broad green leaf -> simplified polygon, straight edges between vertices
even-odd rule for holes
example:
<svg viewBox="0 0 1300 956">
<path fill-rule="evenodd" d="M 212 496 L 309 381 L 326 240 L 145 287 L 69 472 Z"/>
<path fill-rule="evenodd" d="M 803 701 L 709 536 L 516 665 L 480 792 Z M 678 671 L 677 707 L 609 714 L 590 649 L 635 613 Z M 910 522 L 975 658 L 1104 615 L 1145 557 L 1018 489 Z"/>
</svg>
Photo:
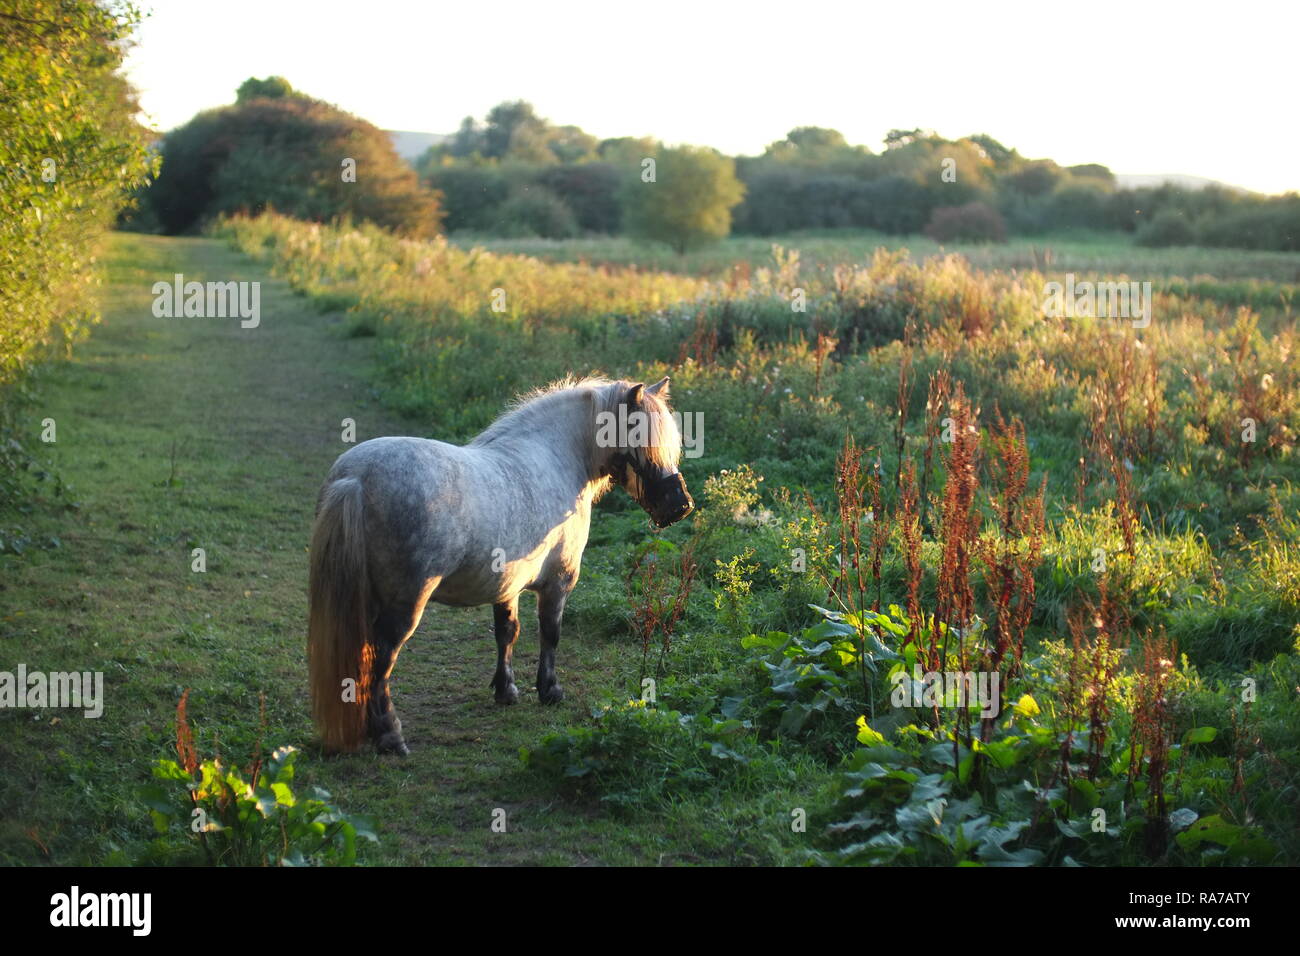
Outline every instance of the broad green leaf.
<svg viewBox="0 0 1300 956">
<path fill-rule="evenodd" d="M 865 745 L 872 746 L 885 745 L 887 742 L 884 736 L 871 728 L 867 723 L 865 716 L 860 716 L 857 720 L 857 741 Z"/>
<path fill-rule="evenodd" d="M 1186 849 L 1194 848 L 1207 841 L 1230 847 L 1240 839 L 1245 831 L 1242 827 L 1223 820 L 1220 815 L 1214 814 L 1199 819 L 1175 838 L 1177 843 Z"/>
<path fill-rule="evenodd" d="M 1026 718 L 1032 718 L 1040 715 L 1041 711 L 1035 699 L 1030 694 L 1024 694 L 1017 702 L 1014 706 L 1014 711 L 1016 715 Z"/>
</svg>

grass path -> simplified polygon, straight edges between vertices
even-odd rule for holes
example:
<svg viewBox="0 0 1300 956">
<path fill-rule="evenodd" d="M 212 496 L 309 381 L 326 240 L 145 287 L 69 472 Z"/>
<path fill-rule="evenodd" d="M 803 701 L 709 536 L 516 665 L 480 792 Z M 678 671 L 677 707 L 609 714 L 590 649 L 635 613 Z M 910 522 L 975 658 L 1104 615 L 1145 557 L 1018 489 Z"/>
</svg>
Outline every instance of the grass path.
<svg viewBox="0 0 1300 956">
<path fill-rule="evenodd" d="M 47 452 L 79 507 L 65 510 L 49 497 L 20 519 L 32 538 L 24 555 L 0 554 L 0 669 L 104 671 L 106 704 L 102 718 L 85 720 L 77 711 L 0 710 L 0 860 L 11 863 L 129 862 L 148 846 L 153 831 L 134 793 L 156 758 L 173 755 L 175 703 L 186 687 L 200 750 L 246 763 L 258 736 L 259 692 L 265 692 L 267 748 L 289 743 L 305 749 L 300 779 L 329 789 L 343 808 L 377 817 L 383 843 L 362 858 L 370 863 L 662 863 L 730 860 L 729 836 L 700 815 L 673 822 L 620 819 L 543 794 L 519 763 L 518 749 L 581 717 L 608 690 L 632 649 L 567 628 L 560 646 L 560 672 L 568 697 L 562 707 L 542 709 L 524 687 L 536 664 L 537 632 L 529 609 L 516 659 L 523 700 L 511 709 L 495 707 L 488 686 L 494 659 L 489 609 L 459 611 L 433 606 L 397 664 L 393 694 L 413 756 L 322 758 L 313 747 L 305 684 L 306 547 L 316 492 L 331 462 L 342 450 L 340 420 L 355 418 L 358 441 L 384 434 L 425 434 L 420 425 L 384 412 L 366 386 L 373 342 L 344 337 L 342 316 L 322 315 L 259 267 L 216 241 L 118 235 L 112 240 L 103 322 L 72 359 L 47 371 L 31 414 L 34 435 L 47 416 L 57 422 L 57 441 Z M 176 273 L 188 280 L 262 280 L 261 325 L 242 330 L 237 319 L 155 318 L 150 286 Z M 495 807 L 507 810 L 508 832 L 494 834 L 489 825 Z M 191 571 L 191 549 L 206 549 L 207 572 Z"/>
</svg>

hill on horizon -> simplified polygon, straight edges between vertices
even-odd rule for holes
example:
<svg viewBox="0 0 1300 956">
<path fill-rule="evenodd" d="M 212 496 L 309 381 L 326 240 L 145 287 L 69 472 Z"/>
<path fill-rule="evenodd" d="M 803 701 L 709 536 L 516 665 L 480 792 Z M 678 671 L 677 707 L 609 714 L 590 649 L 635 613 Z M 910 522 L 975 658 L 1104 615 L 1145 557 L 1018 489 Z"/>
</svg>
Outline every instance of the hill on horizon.
<svg viewBox="0 0 1300 956">
<path fill-rule="evenodd" d="M 419 158 L 429 148 L 445 141 L 449 138 L 448 134 L 398 130 L 384 130 L 390 137 L 399 155 L 405 160 L 411 162 Z"/>
<path fill-rule="evenodd" d="M 1215 186 L 1243 195 L 1250 194 L 1252 191 L 1242 187 L 1205 177 L 1183 174 L 1146 174 L 1119 173 L 1115 174 L 1117 184 L 1122 188 L 1132 188 L 1155 187 L 1168 183 L 1190 190 L 1199 190 Z"/>
</svg>

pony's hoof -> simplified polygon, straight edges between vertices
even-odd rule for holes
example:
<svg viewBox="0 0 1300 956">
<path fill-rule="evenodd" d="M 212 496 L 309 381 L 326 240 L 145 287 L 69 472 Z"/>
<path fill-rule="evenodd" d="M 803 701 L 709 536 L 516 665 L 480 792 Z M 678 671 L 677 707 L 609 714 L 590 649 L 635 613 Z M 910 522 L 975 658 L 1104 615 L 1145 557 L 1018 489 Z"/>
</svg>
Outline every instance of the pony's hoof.
<svg viewBox="0 0 1300 956">
<path fill-rule="evenodd" d="M 410 752 L 400 733 L 389 732 L 383 735 L 376 743 L 376 748 L 379 754 L 392 754 L 400 756 L 407 756 Z"/>
<path fill-rule="evenodd" d="M 539 691 L 539 702 L 545 705 L 557 704 L 563 700 L 564 694 L 562 689 L 559 684 L 554 684 L 547 688 Z"/>
<path fill-rule="evenodd" d="M 519 695 L 517 687 L 514 683 L 510 683 L 504 692 L 498 690 L 494 695 L 495 702 L 500 705 L 512 705 L 517 702 Z"/>
</svg>

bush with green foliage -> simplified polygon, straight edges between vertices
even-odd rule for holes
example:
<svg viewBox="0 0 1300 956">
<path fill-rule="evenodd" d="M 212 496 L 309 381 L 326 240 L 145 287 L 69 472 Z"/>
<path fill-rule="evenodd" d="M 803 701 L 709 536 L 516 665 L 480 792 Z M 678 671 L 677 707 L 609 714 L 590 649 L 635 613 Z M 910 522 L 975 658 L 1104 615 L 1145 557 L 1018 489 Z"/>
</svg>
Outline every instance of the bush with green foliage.
<svg viewBox="0 0 1300 956">
<path fill-rule="evenodd" d="M 550 239 L 562 239 L 572 237 L 578 233 L 578 225 L 572 211 L 558 195 L 543 186 L 524 186 L 518 188 L 502 203 L 495 209 L 492 215 L 498 222 L 497 232 L 509 236 L 533 236 Z"/>
<path fill-rule="evenodd" d="M 939 242 L 1006 242 L 1006 224 L 997 210 L 983 202 L 972 202 L 961 206 L 936 208 L 933 212 L 925 229 L 925 235 Z"/>
<path fill-rule="evenodd" d="M 243 103 L 253 99 L 264 98 L 273 99 L 297 95 L 289 81 L 280 76 L 271 76 L 264 79 L 250 77 L 237 88 L 236 103 Z"/>
<path fill-rule="evenodd" d="M 762 235 L 769 235 L 801 229 L 841 228 L 866 225 L 869 218 L 871 183 L 846 175 L 811 175 L 802 170 L 785 167 L 768 167 L 745 173 L 746 199 L 736 211 L 736 231 Z"/>
<path fill-rule="evenodd" d="M 233 105 L 205 111 L 164 137 L 161 148 L 161 171 L 146 196 L 165 232 L 187 232 L 222 214 L 240 212 L 253 214 L 269 209 L 312 221 L 343 219 L 371 222 L 411 236 L 433 236 L 441 230 L 440 196 L 421 185 L 417 175 L 397 154 L 387 133 L 330 105 L 299 94 L 247 98 Z M 355 181 L 347 175 L 346 160 L 355 163 Z"/>
<path fill-rule="evenodd" d="M 0 503 L 18 495 L 20 471 L 35 468 L 13 419 L 20 381 L 30 362 L 48 348 L 71 346 L 98 315 L 93 291 L 98 281 L 98 242 L 134 189 L 143 184 L 152 169 L 145 130 L 136 123 L 134 93 L 119 72 L 126 40 L 138 19 L 129 5 L 81 0 L 13 0 L 0 18 L 0 247 Z"/>
<path fill-rule="evenodd" d="M 1137 229 L 1134 240 L 1139 245 L 1153 247 L 1187 246 L 1194 244 L 1196 237 L 1195 228 L 1184 213 L 1175 209 L 1167 208 L 1159 211 Z"/>
<path fill-rule="evenodd" d="M 1024 674 L 1001 692 L 1010 705 L 976 737 L 965 739 L 952 727 L 952 704 L 895 709 L 878 723 L 858 720 L 858 749 L 840 769 L 839 795 L 826 834 L 836 849 L 813 854 L 821 863 L 1024 866 L 1029 865 L 1111 865 L 1150 862 L 1185 865 L 1264 865 L 1284 859 L 1294 835 L 1254 822 L 1243 792 L 1245 775 L 1268 775 L 1269 758 L 1285 780 L 1285 768 L 1274 755 L 1256 760 L 1249 741 L 1261 731 L 1250 703 L 1226 709 L 1218 697 L 1216 717 L 1231 728 L 1198 725 L 1197 702 L 1206 700 L 1208 689 L 1192 666 L 1160 658 L 1160 642 L 1127 653 L 1098 638 L 1046 643 L 1043 654 L 1027 663 Z M 1295 674 L 1295 658 L 1278 657 L 1264 683 L 1271 707 L 1286 673 Z M 887 675 L 896 689 L 909 687 L 913 645 L 902 644 L 903 656 Z M 902 627 L 907 620 L 891 608 Z"/>
<path fill-rule="evenodd" d="M 1101 187 L 1090 182 L 1062 186 L 1049 196 L 1046 203 L 1046 219 L 1054 228 L 1067 229 L 1117 230 L 1120 225 L 1114 210 L 1112 194 Z"/>
<path fill-rule="evenodd" d="M 734 161 L 709 148 L 683 146 L 659 149 L 653 157 L 655 174 L 650 182 L 645 175 L 629 176 L 620 194 L 625 229 L 633 236 L 666 243 L 680 254 L 726 236 L 730 233 L 732 209 L 744 198 L 744 186 L 736 176 Z"/>
<path fill-rule="evenodd" d="M 621 211 L 618 204 L 619 168 L 613 164 L 605 162 L 586 162 L 542 167 L 535 176 L 537 184 L 550 190 L 562 200 L 572 212 L 580 229 L 585 232 L 609 234 L 618 233 L 621 223 Z"/>
<path fill-rule="evenodd" d="M 346 814 L 331 803 L 331 794 L 317 787 L 310 788 L 307 796 L 299 796 L 292 788 L 298 751 L 292 746 L 279 747 L 264 761 L 259 751 L 246 771 L 224 764 L 220 757 L 201 759 L 195 749 L 193 734 L 187 717 L 187 690 L 177 705 L 177 759 L 158 759 L 152 771 L 155 782 L 141 787 L 139 794 L 162 841 L 152 848 L 153 860 L 237 866 L 353 865 L 357 860 L 357 839 L 378 843 L 373 821 L 363 816 Z"/>
<path fill-rule="evenodd" d="M 865 213 L 862 225 L 891 234 L 911 234 L 920 232 L 927 221 L 935 202 L 932 191 L 912 178 L 901 175 L 888 175 L 869 183 L 864 203 Z"/>
<path fill-rule="evenodd" d="M 1244 203 L 1216 217 L 1209 217 L 1201 222 L 1198 240 L 1203 245 L 1251 249 L 1262 249 L 1300 251 L 1300 196 L 1292 193 L 1285 196 Z"/>
<path fill-rule="evenodd" d="M 427 184 L 441 195 L 445 216 L 445 226 L 449 233 L 464 230 L 490 231 L 498 224 L 497 209 L 511 194 L 511 182 L 499 166 L 484 164 L 434 164 L 421 166 L 421 174 Z"/>
<path fill-rule="evenodd" d="M 317 786 L 309 788 L 306 796 L 296 795 L 291 787 L 298 750 L 283 746 L 249 776 L 215 758 L 204 761 L 192 773 L 173 760 L 159 760 L 152 773 L 159 782 L 142 788 L 141 795 L 159 834 L 167 838 L 183 831 L 190 863 L 205 861 L 213 865 L 254 866 L 354 865 L 357 859 L 357 840 L 378 842 L 373 823 L 362 816 L 346 814 L 333 804 L 331 795 Z"/>
</svg>

